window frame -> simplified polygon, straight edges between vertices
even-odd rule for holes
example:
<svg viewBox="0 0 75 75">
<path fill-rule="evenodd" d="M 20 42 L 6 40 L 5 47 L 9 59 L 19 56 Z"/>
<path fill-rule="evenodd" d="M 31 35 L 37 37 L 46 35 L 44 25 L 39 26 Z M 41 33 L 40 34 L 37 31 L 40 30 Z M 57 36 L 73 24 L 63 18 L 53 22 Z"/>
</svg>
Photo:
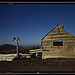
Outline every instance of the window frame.
<svg viewBox="0 0 75 75">
<path fill-rule="evenodd" d="M 63 46 L 63 40 L 54 40 L 53 42 L 53 46 Z"/>
</svg>

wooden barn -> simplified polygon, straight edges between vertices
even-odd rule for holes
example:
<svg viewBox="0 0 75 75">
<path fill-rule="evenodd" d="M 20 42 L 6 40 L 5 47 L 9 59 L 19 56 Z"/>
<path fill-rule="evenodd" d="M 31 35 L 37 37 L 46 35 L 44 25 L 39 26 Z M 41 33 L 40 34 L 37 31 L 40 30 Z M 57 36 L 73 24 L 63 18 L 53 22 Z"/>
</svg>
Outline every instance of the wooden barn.
<svg viewBox="0 0 75 75">
<path fill-rule="evenodd" d="M 74 36 L 65 30 L 64 31 L 64 27 L 61 23 L 60 25 L 57 24 L 48 34 L 41 39 L 41 43 L 42 55 L 42 59 L 51 58 L 75 58 L 75 36 Z"/>
</svg>

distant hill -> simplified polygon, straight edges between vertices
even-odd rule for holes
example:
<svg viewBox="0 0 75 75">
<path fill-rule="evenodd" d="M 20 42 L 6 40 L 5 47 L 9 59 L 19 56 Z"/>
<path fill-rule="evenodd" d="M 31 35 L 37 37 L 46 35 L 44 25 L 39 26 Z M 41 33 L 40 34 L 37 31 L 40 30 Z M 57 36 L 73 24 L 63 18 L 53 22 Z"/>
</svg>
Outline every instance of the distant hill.
<svg viewBox="0 0 75 75">
<path fill-rule="evenodd" d="M 16 53 L 16 46 L 9 44 L 2 44 L 4 45 L 0 45 L 0 54 L 8 54 L 6 53 L 11 54 L 9 53 L 13 54 L 11 53 Z M 20 49 L 23 47 L 19 46 L 19 50 Z"/>
<path fill-rule="evenodd" d="M 0 50 L 9 50 L 17 48 L 16 47 L 16 46 L 9 44 L 2 44 L 4 45 L 0 45 Z"/>
<path fill-rule="evenodd" d="M 9 53 L 13 54 L 11 53 L 16 53 L 16 46 L 9 44 L 2 44 L 4 45 L 0 45 L 0 54 L 8 54 L 6 53 L 11 54 Z M 29 50 L 33 49 L 37 49 L 41 47 L 39 46 L 19 46 L 19 53 L 29 53 Z"/>
</svg>

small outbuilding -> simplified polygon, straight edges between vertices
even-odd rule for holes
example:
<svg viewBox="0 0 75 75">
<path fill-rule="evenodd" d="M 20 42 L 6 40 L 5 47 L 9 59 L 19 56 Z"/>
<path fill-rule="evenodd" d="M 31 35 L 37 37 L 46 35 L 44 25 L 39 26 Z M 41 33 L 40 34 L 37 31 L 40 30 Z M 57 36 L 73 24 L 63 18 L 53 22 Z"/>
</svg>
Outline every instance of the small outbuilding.
<svg viewBox="0 0 75 75">
<path fill-rule="evenodd" d="M 41 45 L 42 55 L 42 59 L 51 58 L 75 58 L 75 36 L 74 36 L 65 30 L 64 31 L 64 27 L 61 23 L 60 25 L 57 24 L 48 34 L 41 39 Z"/>
</svg>

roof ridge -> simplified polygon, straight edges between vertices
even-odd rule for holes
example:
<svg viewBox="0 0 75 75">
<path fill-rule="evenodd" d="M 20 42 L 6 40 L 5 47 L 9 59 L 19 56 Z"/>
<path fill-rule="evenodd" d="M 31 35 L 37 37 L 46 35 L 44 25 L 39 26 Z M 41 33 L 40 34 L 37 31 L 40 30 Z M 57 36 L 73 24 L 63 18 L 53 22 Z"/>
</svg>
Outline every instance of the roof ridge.
<svg viewBox="0 0 75 75">
<path fill-rule="evenodd" d="M 45 39 L 43 38 L 45 37 L 53 30 L 59 25 L 57 24 L 54 28 L 45 35 L 41 40 Z"/>
</svg>

